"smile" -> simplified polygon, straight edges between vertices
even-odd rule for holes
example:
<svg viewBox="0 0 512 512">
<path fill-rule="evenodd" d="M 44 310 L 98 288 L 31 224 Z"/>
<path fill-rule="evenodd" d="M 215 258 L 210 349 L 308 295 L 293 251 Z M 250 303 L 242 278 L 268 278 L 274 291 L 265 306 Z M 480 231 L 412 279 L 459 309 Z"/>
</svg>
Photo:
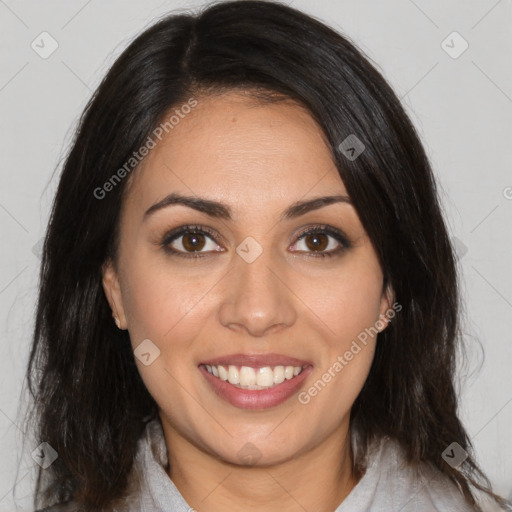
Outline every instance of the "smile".
<svg viewBox="0 0 512 512">
<path fill-rule="evenodd" d="M 198 368 L 217 397 L 239 409 L 261 410 L 277 406 L 286 402 L 294 395 L 299 392 L 305 381 L 314 368 L 310 364 L 303 366 L 283 366 L 285 365 L 255 367 L 245 366 L 200 364 Z"/>
<path fill-rule="evenodd" d="M 208 372 L 223 381 L 227 381 L 232 385 L 240 389 L 255 390 L 271 389 L 287 380 L 290 380 L 299 375 L 303 370 L 303 366 L 284 366 L 280 365 L 273 367 L 269 366 L 259 367 L 226 365 L 212 365 L 206 364 L 205 366 Z"/>
</svg>

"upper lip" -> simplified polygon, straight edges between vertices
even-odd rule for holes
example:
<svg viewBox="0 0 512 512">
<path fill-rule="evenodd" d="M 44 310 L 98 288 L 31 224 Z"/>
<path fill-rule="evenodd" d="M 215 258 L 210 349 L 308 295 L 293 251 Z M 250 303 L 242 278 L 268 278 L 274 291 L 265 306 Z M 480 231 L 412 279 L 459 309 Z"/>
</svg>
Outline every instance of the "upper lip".
<svg viewBox="0 0 512 512">
<path fill-rule="evenodd" d="M 293 357 L 280 354 L 271 353 L 267 354 L 230 354 L 206 360 L 199 364 L 206 365 L 206 364 L 215 366 L 220 365 L 224 365 L 261 367 L 270 366 L 301 366 L 310 365 L 310 362 Z"/>
</svg>

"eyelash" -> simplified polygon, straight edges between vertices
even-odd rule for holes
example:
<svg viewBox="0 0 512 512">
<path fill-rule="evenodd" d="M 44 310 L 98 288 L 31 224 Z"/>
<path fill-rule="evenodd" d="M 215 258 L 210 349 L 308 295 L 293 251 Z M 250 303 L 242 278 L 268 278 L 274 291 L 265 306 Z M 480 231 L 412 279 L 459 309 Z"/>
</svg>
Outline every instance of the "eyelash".
<svg viewBox="0 0 512 512">
<path fill-rule="evenodd" d="M 159 245 L 171 256 L 177 256 L 189 259 L 201 258 L 209 255 L 211 253 L 204 253 L 196 252 L 188 253 L 171 248 L 170 244 L 185 234 L 199 234 L 206 235 L 217 243 L 215 233 L 210 229 L 204 226 L 192 225 L 186 225 L 173 230 L 165 234 Z M 307 236 L 313 234 L 325 234 L 332 237 L 342 245 L 338 248 L 327 252 L 321 252 L 315 253 L 314 251 L 309 253 L 312 257 L 331 257 L 340 254 L 352 246 L 345 235 L 339 230 L 326 225 L 316 225 L 308 228 L 300 233 L 297 237 L 294 245 Z"/>
</svg>

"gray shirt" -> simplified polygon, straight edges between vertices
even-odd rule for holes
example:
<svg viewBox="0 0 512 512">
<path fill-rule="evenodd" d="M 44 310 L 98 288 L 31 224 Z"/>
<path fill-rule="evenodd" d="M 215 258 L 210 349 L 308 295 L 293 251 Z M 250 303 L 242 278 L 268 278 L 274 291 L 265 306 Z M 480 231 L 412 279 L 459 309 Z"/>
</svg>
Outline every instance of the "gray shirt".
<svg viewBox="0 0 512 512">
<path fill-rule="evenodd" d="M 357 484 L 334 512 L 472 512 L 457 489 L 441 472 L 424 465 L 418 475 L 406 463 L 400 446 L 389 438 L 384 436 L 370 451 L 366 471 Z M 136 457 L 132 471 L 132 481 L 137 482 L 123 504 L 116 505 L 115 512 L 194 512 L 192 508 L 185 500 L 164 469 L 168 462 L 166 445 L 161 424 L 158 419 L 148 423 L 144 434 L 139 441 Z M 72 507 L 50 508 L 48 512 L 72 511 Z M 483 512 L 492 512 L 502 510 L 496 506 L 486 505 Z"/>
</svg>

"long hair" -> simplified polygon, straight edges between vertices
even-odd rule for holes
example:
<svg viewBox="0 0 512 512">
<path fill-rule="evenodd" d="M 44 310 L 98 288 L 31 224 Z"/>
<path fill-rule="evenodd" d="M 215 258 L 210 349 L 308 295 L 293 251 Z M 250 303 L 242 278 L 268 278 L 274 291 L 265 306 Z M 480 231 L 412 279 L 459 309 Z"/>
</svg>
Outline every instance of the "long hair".
<svg viewBox="0 0 512 512">
<path fill-rule="evenodd" d="M 60 455 L 56 461 L 37 477 L 35 507 L 72 500 L 87 510 L 104 509 L 125 494 L 137 444 L 148 421 L 157 416 L 157 406 L 138 373 L 127 331 L 116 329 L 102 286 L 102 266 L 109 257 L 115 260 L 119 242 L 119 219 L 124 196 L 137 165 L 125 172 L 132 174 L 99 193 L 116 172 L 128 163 L 169 112 L 192 99 L 229 90 L 243 90 L 263 103 L 289 97 L 306 107 L 322 128 L 329 143 L 341 178 L 378 256 L 386 283 L 390 284 L 402 309 L 380 335 L 369 376 L 351 411 L 351 428 L 358 441 L 356 468 L 360 468 L 372 440 L 386 434 L 401 443 L 411 466 L 423 462 L 437 468 L 454 482 L 469 504 L 478 510 L 471 484 L 503 504 L 472 456 L 471 442 L 458 416 L 454 379 L 460 315 L 457 268 L 442 212 L 433 173 L 418 135 L 397 97 L 375 66 L 349 39 L 313 18 L 277 2 L 250 0 L 211 4 L 196 14 L 167 15 L 138 36 L 117 59 L 86 106 L 62 170 L 44 242 L 35 325 L 27 373 L 37 440 L 48 442 Z M 457 470 L 443 461 L 442 452 L 454 441 L 470 454 Z M 348 158 L 339 145 L 351 135 L 362 141 L 366 149 L 355 159 Z"/>
</svg>

